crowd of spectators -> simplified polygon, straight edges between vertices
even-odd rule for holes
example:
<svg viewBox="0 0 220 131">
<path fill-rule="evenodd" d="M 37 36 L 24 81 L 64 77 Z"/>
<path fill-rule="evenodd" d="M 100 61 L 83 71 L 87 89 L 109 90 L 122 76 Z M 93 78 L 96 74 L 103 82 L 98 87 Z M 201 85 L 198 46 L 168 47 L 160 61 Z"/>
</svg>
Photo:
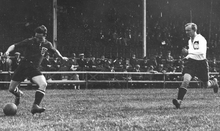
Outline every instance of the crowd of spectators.
<svg viewBox="0 0 220 131">
<path fill-rule="evenodd" d="M 112 57 L 113 52 L 115 49 L 116 53 L 120 53 L 121 49 L 128 48 L 125 53 L 116 56 L 130 57 L 129 52 L 135 53 L 139 59 L 143 53 L 137 54 L 142 51 L 143 37 L 143 1 L 125 0 L 116 1 L 118 0 L 95 0 L 91 1 L 85 0 L 76 1 L 68 0 L 63 1 L 59 1 L 57 13 L 58 17 L 58 31 L 57 48 L 66 56 L 71 55 L 72 52 L 79 53 L 84 52 L 86 56 L 92 54 L 97 57 L 108 52 L 110 52 L 106 57 Z M 218 23 L 220 22 L 219 15 L 218 0 L 206 1 L 208 0 L 186 0 L 182 1 L 168 0 L 161 1 L 157 0 L 146 0 L 147 6 L 146 12 L 147 46 L 148 51 L 157 49 L 157 51 L 168 50 L 172 51 L 173 56 L 179 56 L 178 52 L 187 44 L 187 38 L 184 31 L 184 24 L 191 21 L 196 23 L 199 28 L 199 32 L 208 40 L 209 54 L 216 57 L 218 59 L 220 53 L 218 49 L 220 44 L 219 34 L 220 32 L 220 27 Z M 38 25 L 44 23 L 50 31 L 48 33 L 48 40 L 52 39 L 53 18 L 52 11 L 50 11 L 53 7 L 51 2 L 42 0 L 37 1 L 27 0 L 23 0 L 19 7 L 15 6 L 15 4 L 10 3 L 13 1 L 2 0 L 2 12 L 0 12 L 3 19 L 2 20 L 0 25 L 1 31 L 0 39 L 2 45 L 6 45 L 4 47 L 8 47 L 7 43 L 12 43 L 33 35 L 33 29 Z M 21 13 L 19 9 L 24 9 Z M 5 51 L 2 46 L 1 51 Z M 16 17 L 12 16 L 16 13 Z"/>
<path fill-rule="evenodd" d="M 126 6 L 126 8 L 122 8 L 117 2 L 109 1 L 102 1 L 98 6 L 103 7 L 98 10 L 96 10 L 86 6 L 85 10 L 78 12 L 77 7 L 71 12 L 72 9 L 65 5 L 62 6 L 67 10 L 63 14 L 69 16 L 63 21 L 59 21 L 60 25 L 68 26 L 67 30 L 62 30 L 59 36 L 60 43 L 67 48 L 71 48 L 70 54 L 72 52 L 79 53 L 83 51 L 86 55 L 93 54 L 99 49 L 99 54 L 94 56 L 99 58 L 100 54 L 104 54 L 113 48 L 119 52 L 121 48 L 125 48 L 129 47 L 129 51 L 136 54 L 138 57 L 142 56 L 136 53 L 135 49 L 142 51 L 143 36 L 142 31 L 143 33 L 143 7 L 141 2 L 128 1 L 120 5 Z M 220 28 L 219 24 L 220 20 L 217 16 L 219 11 L 217 5 L 220 3 L 216 0 L 211 1 L 199 0 L 194 0 L 193 2 L 189 0 L 183 1 L 176 1 L 170 0 L 160 1 L 156 0 L 152 1 L 148 0 L 147 3 L 147 23 L 146 27 L 147 31 L 147 49 L 160 51 L 165 50 L 171 50 L 173 55 L 177 58 L 182 48 L 187 45 L 187 41 L 188 39 L 184 31 L 184 25 L 188 22 L 193 21 L 198 25 L 200 33 L 207 39 L 209 48 L 208 51 L 209 56 L 218 58 L 220 52 L 217 50 L 219 45 L 220 40 L 218 35 L 220 32 Z M 65 24 L 72 20 L 71 13 L 77 16 L 73 18 L 75 20 L 74 24 Z M 119 56 L 128 57 L 132 54 L 128 55 L 125 53 Z M 73 42 L 65 41 L 70 38 L 71 38 Z M 85 48 L 81 50 L 77 47 Z M 81 24 L 76 25 L 78 21 Z M 104 51 L 100 49 L 105 49 L 105 53 Z"/>
<path fill-rule="evenodd" d="M 74 52 L 70 57 L 68 61 L 63 61 L 56 56 L 50 54 L 46 54 L 42 62 L 41 66 L 41 70 L 49 72 L 50 71 L 80 71 L 111 72 L 147 72 L 148 74 L 132 74 L 127 75 L 123 74 L 106 74 L 104 75 L 96 74 L 95 79 L 100 80 L 108 80 L 112 81 L 117 80 L 129 80 L 133 81 L 137 80 L 160 81 L 164 81 L 164 73 L 167 73 L 165 79 L 168 81 L 175 81 L 182 80 L 181 75 L 169 75 L 169 73 L 175 72 L 181 73 L 184 66 L 183 56 L 181 55 L 176 58 L 172 56 L 172 52 L 170 50 L 164 54 L 161 52 L 155 55 L 149 57 L 145 57 L 141 59 L 137 58 L 134 53 L 130 58 L 117 57 L 113 58 L 107 58 L 103 55 L 98 58 L 91 56 L 85 58 L 84 52 L 76 55 Z M 7 71 L 12 72 L 16 69 L 20 62 L 23 57 L 19 52 L 15 52 L 14 56 L 6 57 L 1 53 L 0 66 L 0 71 Z M 54 74 L 45 74 L 46 80 L 80 80 L 91 79 L 92 76 L 88 75 L 85 78 L 85 74 L 79 74 L 75 73 L 67 74 L 62 74 L 56 73 Z M 211 72 L 219 72 L 219 68 L 220 63 L 215 58 L 209 61 L 210 65 L 209 67 Z M 9 75 L 1 74 L 0 79 L 2 81 L 9 81 L 11 75 L 9 72 Z M 74 89 L 79 89 L 81 85 L 74 84 Z M 135 83 L 137 84 L 132 84 L 132 86 L 136 86 L 143 87 L 143 85 Z M 8 84 L 3 84 L 4 88 L 7 88 Z M 124 85 L 123 84 L 118 83 L 120 87 Z M 151 87 L 154 85 L 152 84 L 149 86 Z M 111 84 L 107 86 L 112 87 Z M 148 83 L 144 85 L 149 85 Z"/>
<path fill-rule="evenodd" d="M 146 14 L 146 27 L 147 57 L 142 58 L 143 50 L 143 1 L 127 0 L 95 0 L 91 1 L 83 0 L 78 1 L 67 0 L 58 2 L 57 10 L 58 20 L 58 35 L 57 48 L 66 56 L 70 57 L 70 61 L 62 61 L 58 58 L 49 54 L 46 55 L 42 63 L 42 71 L 100 71 L 123 72 L 150 72 L 155 74 L 158 72 L 181 72 L 184 65 L 181 54 L 181 49 L 187 45 L 187 37 L 184 31 L 184 25 L 190 21 L 195 22 L 198 26 L 199 32 L 208 40 L 208 58 L 210 62 L 210 71 L 214 72 L 219 71 L 218 64 L 220 53 L 219 49 L 220 41 L 219 10 L 218 6 L 220 2 L 216 0 L 209 1 L 205 0 L 186 0 L 182 1 L 170 0 L 146 0 L 147 5 Z M 0 12 L 3 19 L 0 24 L 1 32 L 0 39 L 2 44 L 6 45 L 0 50 L 4 52 L 5 48 L 9 46 L 4 43 L 13 43 L 25 37 L 31 37 L 33 28 L 37 25 L 43 23 L 48 23 L 48 39 L 52 40 L 52 10 L 52 4 L 43 0 L 36 1 L 28 0 L 23 0 L 18 9 L 16 4 L 11 4 L 12 1 L 2 0 L 2 12 Z M 21 59 L 21 54 L 17 51 L 14 58 L 9 59 L 1 55 L 0 71 L 14 71 Z M 47 75 L 46 79 L 75 79 L 73 80 L 85 79 L 83 75 L 74 74 L 72 75 Z M 139 75 L 132 75 L 130 79 L 134 79 L 147 80 L 145 79 L 156 80 L 161 79 L 159 75 L 154 75 L 150 77 Z M 120 79 L 125 79 L 119 75 L 109 78 Z M 179 78 L 177 78 L 169 76 L 168 79 L 175 80 Z M 20 8 L 24 9 L 22 13 L 17 13 Z M 17 17 L 10 17 L 15 13 Z M 9 77 L 5 78 L 1 77 L 1 79 L 9 79 Z"/>
<path fill-rule="evenodd" d="M 103 55 L 99 58 L 92 56 L 85 58 L 84 52 L 77 55 L 74 52 L 68 61 L 62 61 L 57 57 L 50 54 L 46 54 L 42 62 L 41 67 L 41 71 L 90 71 L 113 72 L 148 72 L 153 74 L 171 72 L 181 72 L 183 68 L 184 64 L 183 56 L 180 55 L 178 58 L 174 58 L 171 51 L 169 51 L 164 55 L 161 51 L 157 55 L 153 55 L 150 57 L 145 57 L 142 59 L 138 59 L 134 53 L 130 58 L 117 57 L 119 58 L 107 58 Z M 3 55 L 1 55 L 0 66 L 0 71 L 14 71 L 17 67 L 22 58 L 19 52 L 15 52 L 15 54 L 13 57 L 7 58 Z M 48 79 L 60 80 L 65 79 L 74 80 L 85 79 L 83 75 L 73 74 L 47 74 L 46 77 Z M 132 80 L 138 79 L 139 80 L 159 80 L 158 77 L 153 77 L 149 78 L 149 76 L 133 75 L 129 78 Z M 219 63 L 214 59 L 210 61 L 210 71 L 215 72 L 219 71 L 218 66 Z M 166 78 L 173 81 L 178 79 L 170 76 Z M 122 78 L 113 78 L 116 79 L 123 79 Z M 3 79 L 9 79 L 8 77 Z"/>
</svg>

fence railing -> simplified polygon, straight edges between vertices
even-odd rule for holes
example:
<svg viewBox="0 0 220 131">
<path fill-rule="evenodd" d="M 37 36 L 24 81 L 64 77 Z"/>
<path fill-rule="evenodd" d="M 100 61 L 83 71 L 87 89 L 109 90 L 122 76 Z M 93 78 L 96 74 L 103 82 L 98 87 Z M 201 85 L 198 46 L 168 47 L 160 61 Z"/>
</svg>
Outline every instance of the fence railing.
<svg viewBox="0 0 220 131">
<path fill-rule="evenodd" d="M 183 81 L 179 80 L 172 80 L 166 79 L 172 76 L 182 76 L 182 72 L 168 72 L 164 73 L 158 72 L 150 73 L 152 72 L 110 72 L 90 71 L 46 71 L 48 72 L 43 71 L 42 73 L 45 75 L 58 75 L 67 76 L 76 75 L 76 74 L 80 76 L 80 80 L 75 80 L 66 78 L 62 79 L 51 79 L 47 80 L 48 84 L 84 84 L 87 89 L 89 84 L 98 83 L 123 83 L 127 84 L 127 88 L 129 83 L 147 83 L 145 84 L 152 83 L 162 83 L 164 88 L 167 83 L 180 83 Z M 3 71 L 1 73 L 0 71 L 0 76 L 6 75 L 10 76 L 8 80 L 0 80 L 0 83 L 5 84 L 11 83 L 10 82 L 10 77 L 13 73 L 14 72 Z M 209 74 L 213 76 L 217 76 L 220 74 L 217 72 L 210 72 Z M 152 79 L 152 76 L 156 76 L 154 75 L 160 76 L 160 79 Z M 21 83 L 25 84 L 29 84 L 32 83 L 28 80 Z M 195 82 L 201 82 L 199 81 L 191 81 L 192 83 Z M 141 77 L 139 80 L 139 76 Z"/>
</svg>

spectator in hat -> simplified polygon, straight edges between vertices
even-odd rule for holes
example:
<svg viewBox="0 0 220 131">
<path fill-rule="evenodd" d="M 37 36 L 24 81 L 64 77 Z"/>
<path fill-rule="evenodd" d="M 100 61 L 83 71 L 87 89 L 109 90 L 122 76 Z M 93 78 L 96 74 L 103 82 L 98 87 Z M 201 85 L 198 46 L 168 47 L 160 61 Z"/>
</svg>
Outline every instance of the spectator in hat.
<svg viewBox="0 0 220 131">
<path fill-rule="evenodd" d="M 18 66 L 19 65 L 21 60 L 21 56 L 19 52 L 15 52 L 15 54 L 14 58 L 11 58 L 11 70 L 14 71 L 15 71 L 15 70 Z"/>
<path fill-rule="evenodd" d="M 1 57 L 0 66 L 0 70 L 3 71 L 11 71 L 11 60 L 6 56 L 2 55 Z"/>
<path fill-rule="evenodd" d="M 172 72 L 173 71 L 173 67 L 174 59 L 172 55 L 171 56 L 171 51 L 169 51 L 167 52 L 166 61 L 166 67 L 168 72 Z"/>
<path fill-rule="evenodd" d="M 3 71 L 11 71 L 11 60 L 6 56 L 2 55 L 1 57 L 0 64 L 0 70 Z M 10 79 L 10 75 L 12 74 L 1 74 L 0 76 L 0 80 L 3 81 L 9 81 Z M 6 88 L 8 87 L 8 84 L 4 84 L 3 87 Z"/>
<path fill-rule="evenodd" d="M 55 55 L 54 55 L 52 60 L 51 58 L 51 62 L 52 66 L 55 70 L 55 71 L 59 71 L 62 63 L 61 60 L 62 59 L 60 59 Z M 61 79 L 61 74 L 53 74 L 52 79 L 58 80 Z"/>
<path fill-rule="evenodd" d="M 85 71 L 87 67 L 87 62 L 84 56 L 84 53 L 80 53 L 79 56 L 79 60 L 78 58 L 77 62 L 79 66 L 78 70 L 81 71 Z"/>
<path fill-rule="evenodd" d="M 135 54 L 133 54 L 130 60 L 130 63 L 133 68 L 135 68 L 135 67 L 138 63 L 138 61 Z"/>
<path fill-rule="evenodd" d="M 47 53 L 41 64 L 43 72 L 44 71 L 56 71 L 55 67 L 52 66 L 52 62 L 51 61 L 49 53 L 48 55 Z"/>
<path fill-rule="evenodd" d="M 86 71 L 87 67 L 87 62 L 84 56 L 84 53 L 80 53 L 79 56 L 79 60 L 78 58 L 77 62 L 79 66 L 77 70 L 78 71 Z M 80 79 L 84 79 L 85 78 L 84 74 L 80 74 Z"/>
<path fill-rule="evenodd" d="M 77 54 L 73 53 L 71 58 L 69 59 L 70 67 L 71 72 L 72 71 L 76 71 L 77 70 L 79 66 L 77 62 L 76 55 Z"/>
<path fill-rule="evenodd" d="M 148 61 L 147 57 L 144 57 L 142 61 L 140 62 L 140 66 L 142 71 L 146 72 L 148 68 Z"/>
<path fill-rule="evenodd" d="M 97 71 L 98 70 L 97 67 L 98 64 L 95 57 L 93 56 L 92 56 L 89 61 L 88 63 L 89 71 Z"/>
<path fill-rule="evenodd" d="M 52 61 L 49 54 L 47 53 L 44 59 L 43 59 L 41 64 L 43 72 L 44 71 L 56 71 L 56 67 L 53 66 Z M 46 74 L 45 76 L 47 80 L 50 79 L 52 79 L 52 76 L 54 75 L 50 74 Z"/>
<path fill-rule="evenodd" d="M 69 71 L 76 71 L 77 70 L 79 66 L 77 62 L 76 55 L 74 52 L 71 57 L 68 62 L 69 62 L 69 66 L 70 64 L 69 68 L 70 66 Z M 76 73 L 72 73 L 74 74 L 70 74 L 69 77 L 70 80 L 80 80 L 79 77 L 80 76 Z M 80 89 L 80 85 L 79 84 L 75 84 L 74 87 L 74 89 Z"/>
</svg>

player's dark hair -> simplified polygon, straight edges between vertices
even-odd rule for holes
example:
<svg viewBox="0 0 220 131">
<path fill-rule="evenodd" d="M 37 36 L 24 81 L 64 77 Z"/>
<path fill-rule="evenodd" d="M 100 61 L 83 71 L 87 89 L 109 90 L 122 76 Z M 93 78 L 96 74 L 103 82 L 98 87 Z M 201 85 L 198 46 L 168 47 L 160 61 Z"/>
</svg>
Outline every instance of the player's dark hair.
<svg viewBox="0 0 220 131">
<path fill-rule="evenodd" d="M 40 26 L 35 29 L 35 33 L 44 34 L 46 37 L 47 32 L 47 28 L 43 25 Z"/>
</svg>

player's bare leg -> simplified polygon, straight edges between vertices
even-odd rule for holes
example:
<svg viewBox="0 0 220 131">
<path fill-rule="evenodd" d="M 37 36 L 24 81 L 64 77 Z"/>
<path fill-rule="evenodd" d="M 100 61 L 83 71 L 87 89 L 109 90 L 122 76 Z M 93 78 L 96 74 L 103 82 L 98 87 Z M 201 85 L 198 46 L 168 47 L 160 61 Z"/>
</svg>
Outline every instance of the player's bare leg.
<svg viewBox="0 0 220 131">
<path fill-rule="evenodd" d="M 9 92 L 11 92 L 15 97 L 15 101 L 14 102 L 16 106 L 17 104 L 17 107 L 20 103 L 20 98 L 23 94 L 23 92 L 19 90 L 18 85 L 19 87 L 20 82 L 11 80 L 9 87 Z"/>
<path fill-rule="evenodd" d="M 31 111 L 31 112 L 34 116 L 35 113 L 41 113 L 45 111 L 45 108 L 39 106 L 45 94 L 46 86 L 47 88 L 47 83 L 45 77 L 42 75 L 38 75 L 40 76 L 36 76 L 32 78 L 33 82 L 37 84 L 39 87 L 37 91 L 36 89 L 35 98 Z"/>
</svg>

